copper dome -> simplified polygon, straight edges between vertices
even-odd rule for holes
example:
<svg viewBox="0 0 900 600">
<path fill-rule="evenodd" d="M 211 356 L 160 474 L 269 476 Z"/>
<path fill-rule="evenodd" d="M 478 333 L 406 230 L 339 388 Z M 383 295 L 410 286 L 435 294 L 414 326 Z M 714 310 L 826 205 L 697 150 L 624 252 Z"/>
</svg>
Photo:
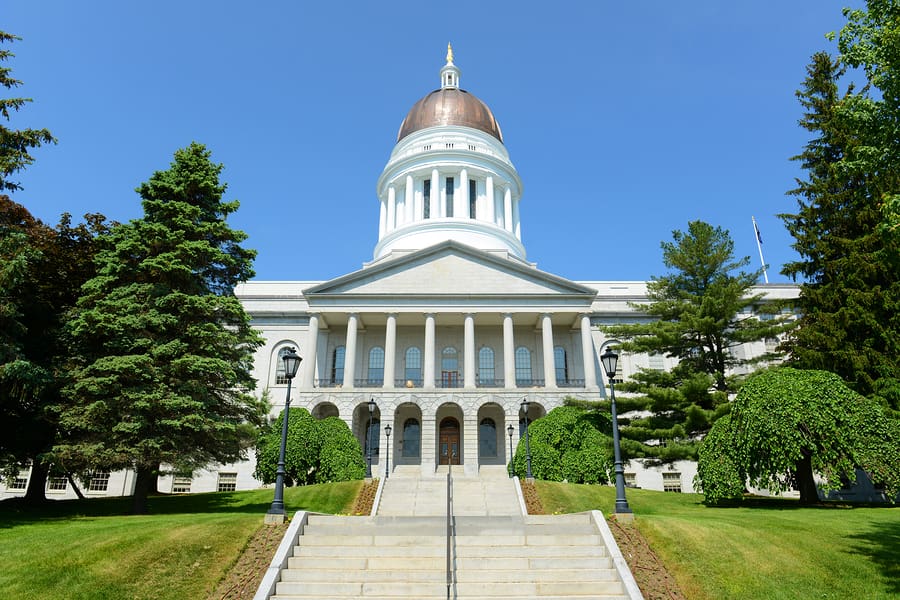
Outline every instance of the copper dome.
<svg viewBox="0 0 900 600">
<path fill-rule="evenodd" d="M 503 142 L 501 130 L 491 111 L 481 100 L 464 90 L 456 88 L 443 88 L 434 91 L 415 103 L 400 126 L 398 141 L 415 132 L 429 127 L 447 125 L 458 125 L 480 130 Z"/>
</svg>

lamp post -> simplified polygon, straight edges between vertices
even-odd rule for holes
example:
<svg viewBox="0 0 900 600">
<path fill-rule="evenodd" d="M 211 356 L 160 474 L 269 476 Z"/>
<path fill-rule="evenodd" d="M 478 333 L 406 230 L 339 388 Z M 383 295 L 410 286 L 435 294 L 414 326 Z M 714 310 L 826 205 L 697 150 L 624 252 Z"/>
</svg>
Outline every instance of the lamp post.
<svg viewBox="0 0 900 600">
<path fill-rule="evenodd" d="M 390 466 L 390 456 L 392 451 L 390 441 L 390 437 L 392 430 L 390 423 L 385 426 L 385 432 L 387 441 L 386 444 L 387 448 L 386 459 L 386 465 L 385 478 L 389 478 Z"/>
<path fill-rule="evenodd" d="M 525 420 L 526 448 L 526 480 L 530 480 L 533 479 L 531 464 L 530 445 L 529 422 L 528 411 L 530 403 L 527 398 L 523 398 L 521 405 Z"/>
<path fill-rule="evenodd" d="M 509 476 L 512 477 L 513 475 L 513 452 L 512 437 L 514 432 L 514 428 L 512 424 L 508 424 L 507 431 L 509 438 L 509 449 L 510 447 L 509 456 Z"/>
<path fill-rule="evenodd" d="M 366 475 L 366 479 L 372 479 L 372 474 L 371 466 L 372 460 L 371 452 L 372 440 L 371 442 L 372 432 L 372 422 L 376 405 L 374 398 L 372 397 L 368 402 L 368 407 L 369 417 L 366 432 L 366 458 L 367 462 Z"/>
<path fill-rule="evenodd" d="M 295 348 L 289 347 L 282 358 L 284 366 L 284 375 L 287 380 L 287 385 L 285 407 L 283 413 L 282 434 L 281 438 L 279 460 L 277 465 L 275 493 L 273 501 L 265 519 L 267 523 L 284 523 L 286 512 L 283 497 L 284 481 L 286 473 L 285 468 L 286 441 L 287 437 L 290 402 L 291 381 L 296 375 L 302 358 L 296 354 Z"/>
<path fill-rule="evenodd" d="M 608 346 L 600 358 L 610 384 L 611 408 L 614 449 L 614 463 L 616 494 L 615 509 L 615 515 L 626 515 L 626 519 L 632 517 L 632 511 L 629 507 L 625 495 L 625 490 L 623 468 L 621 454 L 616 404 L 614 390 L 614 384 L 618 355 Z"/>
</svg>

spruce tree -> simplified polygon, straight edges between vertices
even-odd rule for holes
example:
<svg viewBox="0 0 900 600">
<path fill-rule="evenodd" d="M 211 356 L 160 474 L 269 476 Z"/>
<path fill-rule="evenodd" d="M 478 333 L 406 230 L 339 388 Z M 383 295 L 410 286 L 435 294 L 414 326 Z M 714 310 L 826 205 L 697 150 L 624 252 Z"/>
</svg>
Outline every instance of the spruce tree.
<svg viewBox="0 0 900 600">
<path fill-rule="evenodd" d="M 695 457 L 698 440 L 727 409 L 728 394 L 734 390 L 735 379 L 729 375 L 735 369 L 773 356 L 765 355 L 750 360 L 732 351 L 742 344 L 777 337 L 785 328 L 784 319 L 775 313 L 779 307 L 765 301 L 764 296 L 752 290 L 761 273 L 741 270 L 749 264 L 749 257 L 735 258 L 733 241 L 727 231 L 701 221 L 689 222 L 687 231 L 673 231 L 673 241 L 662 243 L 663 261 L 669 272 L 648 282 L 649 303 L 632 305 L 647 319 L 637 323 L 605 327 L 607 334 L 621 342 L 619 348 L 624 351 L 667 356 L 678 360 L 677 364 L 671 371 L 641 370 L 617 389 L 632 394 L 619 396 L 620 414 L 640 410 L 644 416 L 622 419 L 622 449 L 628 456 L 672 460 Z M 769 313 L 769 318 L 752 317 L 750 312 Z"/>
<path fill-rule="evenodd" d="M 255 437 L 255 427 L 261 423 L 267 407 L 249 394 L 256 386 L 251 374 L 254 351 L 262 342 L 232 290 L 235 285 L 252 277 L 253 251 L 240 247 L 247 235 L 229 227 L 225 219 L 238 208 L 238 201 L 223 202 L 225 186 L 218 181 L 222 165 L 214 164 L 206 147 L 196 143 L 177 151 L 169 170 L 157 172 L 137 189 L 144 208 L 144 217 L 113 228 L 108 246 L 97 256 L 98 275 L 86 283 L 69 328 L 76 355 L 72 371 L 74 382 L 67 390 L 70 402 L 60 416 L 70 438 L 53 450 L 58 463 L 77 470 L 131 468 L 136 470 L 133 512 L 147 512 L 146 500 L 162 464 L 186 470 L 242 459 Z"/>
</svg>

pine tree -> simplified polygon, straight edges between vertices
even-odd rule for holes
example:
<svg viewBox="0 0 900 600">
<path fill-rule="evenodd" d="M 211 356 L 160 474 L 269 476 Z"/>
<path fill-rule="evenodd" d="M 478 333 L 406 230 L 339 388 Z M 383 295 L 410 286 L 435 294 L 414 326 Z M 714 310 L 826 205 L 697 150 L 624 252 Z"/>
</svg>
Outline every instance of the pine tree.
<svg viewBox="0 0 900 600">
<path fill-rule="evenodd" d="M 17 182 L 9 181 L 8 177 L 33 163 L 34 159 L 29 153 L 29 149 L 41 146 L 46 143 L 56 143 L 55 139 L 47 129 L 30 129 L 16 130 L 0 125 L 0 192 L 20 190 L 21 186 Z M 2 63 L 15 55 L 8 50 L 0 49 L 0 84 L 9 89 L 20 86 L 22 82 L 11 77 L 11 68 L 2 66 Z M 0 114 L 8 122 L 11 118 L 11 111 L 17 111 L 27 103 L 32 102 L 31 98 L 13 97 L 15 98 L 0 98 Z M 21 39 L 16 36 L 0 31 L 0 44 L 9 43 Z"/>
<path fill-rule="evenodd" d="M 211 162 L 209 150 L 194 142 L 176 153 L 170 169 L 156 173 L 137 189 L 143 201 L 144 217 L 113 228 L 108 247 L 97 256 L 98 275 L 85 284 L 70 329 L 77 356 L 73 369 L 74 383 L 66 389 L 70 403 L 62 412 L 61 419 L 71 437 L 54 448 L 55 460 L 73 470 L 96 468 L 134 468 L 137 472 L 133 509 L 137 513 L 147 512 L 146 498 L 163 464 L 182 470 L 242 459 L 255 438 L 256 426 L 261 424 L 266 408 L 248 393 L 256 386 L 251 374 L 254 351 L 262 342 L 233 292 L 234 285 L 251 277 L 254 252 L 240 247 L 247 235 L 228 226 L 225 219 L 239 207 L 237 201 L 222 202 L 225 186 L 218 181 L 222 166 Z"/>
<path fill-rule="evenodd" d="M 620 341 L 620 350 L 668 356 L 679 361 L 671 371 L 642 370 L 618 389 L 635 395 L 624 395 L 617 400 L 621 414 L 631 411 L 644 411 L 646 416 L 622 420 L 623 451 L 631 457 L 652 457 L 669 460 L 695 457 L 698 440 L 727 409 L 728 395 L 734 388 L 734 379 L 729 377 L 730 370 L 772 357 L 765 355 L 751 360 L 742 358 L 731 350 L 742 344 L 778 336 L 785 328 L 784 319 L 774 313 L 778 307 L 767 303 L 762 294 L 752 292 L 761 272 L 744 272 L 750 257 L 735 259 L 733 241 L 727 231 L 700 221 L 689 222 L 687 232 L 673 231 L 673 242 L 662 242 L 663 261 L 670 273 L 652 279 L 648 286 L 649 303 L 633 306 L 649 320 L 636 323 L 606 327 L 607 335 Z M 748 315 L 751 310 L 760 313 L 770 312 L 768 320 Z"/>
<path fill-rule="evenodd" d="M 786 264 L 781 272 L 803 282 L 797 306 L 801 315 L 785 346 L 793 366 L 835 372 L 863 395 L 882 395 L 896 410 L 900 404 L 900 276 L 897 237 L 884 226 L 883 191 L 895 176 L 870 163 L 872 126 L 878 112 L 864 91 L 839 93 L 839 81 L 844 71 L 839 62 L 823 52 L 813 55 L 803 87 L 796 93 L 805 111 L 799 125 L 814 134 L 802 153 L 795 157 L 807 175 L 790 194 L 798 199 L 798 212 L 780 215 L 795 240 L 793 247 L 801 258 Z"/>
</svg>

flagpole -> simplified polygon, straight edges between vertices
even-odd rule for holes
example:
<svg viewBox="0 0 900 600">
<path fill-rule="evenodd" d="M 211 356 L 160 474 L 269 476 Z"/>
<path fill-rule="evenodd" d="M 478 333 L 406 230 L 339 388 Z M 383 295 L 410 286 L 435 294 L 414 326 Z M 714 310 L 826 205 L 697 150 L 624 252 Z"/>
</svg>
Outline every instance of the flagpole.
<svg viewBox="0 0 900 600">
<path fill-rule="evenodd" d="M 762 241 L 760 233 L 754 216 L 751 217 L 753 225 L 758 248 L 761 263 L 765 282 L 767 284 L 769 283 L 766 268 L 766 263 L 765 263 L 761 246 Z"/>
</svg>

